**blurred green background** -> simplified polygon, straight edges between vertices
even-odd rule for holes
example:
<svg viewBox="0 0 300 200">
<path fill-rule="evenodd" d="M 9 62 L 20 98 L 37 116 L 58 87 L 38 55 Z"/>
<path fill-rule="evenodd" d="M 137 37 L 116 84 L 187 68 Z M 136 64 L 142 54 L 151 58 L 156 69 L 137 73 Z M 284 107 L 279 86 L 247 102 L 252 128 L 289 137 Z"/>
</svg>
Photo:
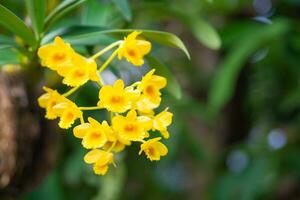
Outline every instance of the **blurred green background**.
<svg viewBox="0 0 300 200">
<path fill-rule="evenodd" d="M 138 146 L 133 145 L 117 158 L 118 167 L 112 167 L 107 175 L 102 177 L 94 175 L 90 166 L 86 165 L 82 158 L 86 152 L 72 134 L 59 131 L 59 144 L 52 147 L 56 157 L 55 165 L 39 186 L 17 198 L 23 200 L 81 200 L 85 199 L 102 200 L 135 199 L 152 200 L 182 199 L 195 200 L 203 199 L 230 200 L 275 199 L 289 200 L 300 199 L 300 11 L 300 0 L 136 0 L 87 0 L 67 15 L 60 19 L 51 29 L 55 30 L 72 25 L 81 25 L 100 26 L 112 28 L 122 28 L 161 30 L 173 33 L 181 38 L 191 55 L 191 61 L 179 50 L 163 47 L 154 44 L 153 53 L 173 73 L 181 88 L 182 96 L 179 100 L 168 92 L 163 93 L 163 106 L 169 106 L 174 115 L 174 120 L 170 130 L 170 138 L 166 143 L 169 149 L 169 154 L 158 162 L 151 162 L 143 156 L 137 156 Z M 123 63 L 114 62 L 112 68 L 106 71 L 105 76 L 108 82 L 120 76 L 129 83 L 137 79 L 147 70 L 147 66 L 138 69 Z M 88 84 L 74 97 L 75 101 L 85 105 L 95 104 L 98 95 L 93 92 L 93 85 Z M 24 16 L 24 2 L 16 0 L 4 0 L 0 2 L 20 16 Z M 45 72 L 46 83 L 57 86 L 53 72 Z M 75 45 L 79 51 L 88 55 L 93 47 L 88 45 L 84 48 Z M 56 6 L 60 1 L 48 1 L 48 10 Z M 106 114 L 92 113 L 97 118 L 104 118 Z M 103 44 L 106 38 L 101 39 Z M 63 92 L 64 87 L 59 86 Z"/>
</svg>

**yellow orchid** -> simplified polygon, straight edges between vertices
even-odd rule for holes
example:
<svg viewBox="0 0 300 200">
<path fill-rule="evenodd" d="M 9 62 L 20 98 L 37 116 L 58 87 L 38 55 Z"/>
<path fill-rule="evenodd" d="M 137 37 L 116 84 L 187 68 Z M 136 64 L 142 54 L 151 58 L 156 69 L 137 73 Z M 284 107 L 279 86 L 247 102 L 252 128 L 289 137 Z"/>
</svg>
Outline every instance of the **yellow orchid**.
<svg viewBox="0 0 300 200">
<path fill-rule="evenodd" d="M 76 104 L 69 100 L 68 101 L 57 104 L 53 107 L 54 112 L 60 117 L 59 126 L 59 127 L 63 129 L 67 129 L 71 127 L 71 125 L 76 121 L 74 120 L 78 119 L 82 117 L 82 111 L 78 108 Z"/>
<path fill-rule="evenodd" d="M 57 71 L 60 76 L 64 77 L 63 82 L 65 84 L 74 87 L 82 85 L 88 81 L 88 80 L 99 81 L 99 78 L 97 74 L 97 65 L 94 59 L 88 59 L 75 52 L 69 44 L 64 42 L 60 37 L 56 37 L 54 43 L 55 44 L 48 44 L 43 46 L 38 49 L 38 54 L 42 61 L 42 65 L 48 67 L 53 70 Z"/>
<path fill-rule="evenodd" d="M 155 69 L 153 69 L 144 76 L 143 77 L 139 85 L 138 84 L 138 89 L 142 91 L 142 93 L 150 99 L 153 100 L 155 100 L 161 96 L 160 89 L 164 88 L 167 84 L 167 82 L 166 78 L 162 77 L 163 76 L 154 75 Z"/>
<path fill-rule="evenodd" d="M 147 132 L 150 128 L 151 127 L 150 122 L 151 124 L 150 120 L 146 120 L 145 117 L 138 117 L 136 111 L 132 110 L 127 113 L 126 117 L 119 115 L 113 117 L 112 121 L 113 127 L 118 133 L 120 138 L 125 140 L 134 141 L 138 141 L 143 139 L 147 136 Z"/>
<path fill-rule="evenodd" d="M 75 127 L 73 130 L 74 135 L 77 137 L 82 138 L 82 145 L 86 148 L 88 149 L 93 148 L 99 148 L 101 147 L 107 142 L 107 138 L 106 127 L 103 125 L 108 123 L 105 121 L 101 124 L 93 118 L 89 117 L 88 119 L 89 123 L 84 123 Z"/>
<path fill-rule="evenodd" d="M 172 113 L 167 111 L 167 109 L 165 109 L 165 110 L 161 112 L 155 116 L 154 115 L 153 122 L 153 129 L 160 131 L 164 138 L 169 138 L 169 132 L 167 131 L 167 127 L 172 123 L 172 119 L 173 115 Z"/>
<path fill-rule="evenodd" d="M 156 161 L 161 159 L 160 158 L 161 156 L 165 156 L 168 152 L 168 150 L 166 146 L 162 143 L 158 141 L 162 138 L 158 137 L 149 140 L 143 143 L 140 148 L 141 148 L 139 154 L 143 153 L 144 151 L 147 156 L 147 158 L 151 160 L 151 161 L 156 160 Z"/>
<path fill-rule="evenodd" d="M 60 37 L 56 37 L 54 41 L 54 44 L 48 44 L 43 46 L 38 49 L 38 55 L 41 59 L 41 64 L 44 66 L 48 67 L 53 70 L 57 70 L 58 66 L 65 63 L 70 62 L 74 53 L 75 53 L 73 49 L 71 48 L 70 44 L 64 42 Z"/>
<path fill-rule="evenodd" d="M 59 116 L 56 111 L 52 108 L 56 105 L 63 102 L 67 101 L 67 99 L 62 96 L 55 90 L 45 87 L 43 87 L 44 91 L 46 91 L 46 93 L 40 96 L 38 99 L 39 106 L 46 109 L 46 113 L 45 118 L 50 119 L 54 119 L 58 117 Z"/>
<path fill-rule="evenodd" d="M 125 36 L 124 41 L 119 48 L 118 53 L 118 57 L 120 61 L 124 56 L 126 59 L 126 60 L 136 66 L 140 66 L 144 64 L 144 60 L 143 57 L 150 52 L 151 48 L 151 43 L 145 40 L 137 39 L 137 37 L 142 33 L 138 31 L 134 31 L 126 37 Z"/>
<path fill-rule="evenodd" d="M 65 84 L 74 87 L 79 86 L 85 84 L 88 80 L 97 81 L 99 80 L 99 76 L 97 74 L 97 65 L 95 61 L 91 59 L 87 59 L 77 54 L 75 54 L 72 58 L 71 62 L 66 63 L 59 66 L 57 69 L 58 74 L 64 77 L 63 82 Z"/>
<path fill-rule="evenodd" d="M 107 173 L 109 164 L 113 163 L 113 154 L 102 150 L 97 149 L 93 149 L 85 155 L 84 160 L 87 164 L 94 164 L 93 171 L 94 169 L 95 174 L 101 175 L 105 175 Z"/>
<path fill-rule="evenodd" d="M 122 113 L 126 111 L 131 108 L 130 92 L 124 89 L 124 84 L 123 80 L 119 79 L 114 83 L 114 85 L 113 86 L 107 85 L 103 86 L 99 92 L 99 99 L 98 106 L 103 107 L 110 111 L 115 112 Z"/>
</svg>

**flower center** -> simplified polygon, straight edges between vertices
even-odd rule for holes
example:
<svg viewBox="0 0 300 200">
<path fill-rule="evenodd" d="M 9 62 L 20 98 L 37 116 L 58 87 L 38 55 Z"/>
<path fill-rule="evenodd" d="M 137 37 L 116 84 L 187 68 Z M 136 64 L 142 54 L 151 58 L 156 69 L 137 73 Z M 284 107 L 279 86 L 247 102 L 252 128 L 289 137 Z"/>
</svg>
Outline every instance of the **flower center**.
<svg viewBox="0 0 300 200">
<path fill-rule="evenodd" d="M 64 60 L 66 57 L 66 55 L 65 54 L 61 52 L 62 53 L 58 53 L 54 54 L 53 58 L 56 62 L 60 62 Z"/>
<path fill-rule="evenodd" d="M 102 134 L 99 132 L 92 132 L 90 138 L 91 136 L 91 140 L 98 140 L 102 138 Z"/>
<path fill-rule="evenodd" d="M 76 70 L 74 73 L 74 77 L 80 78 L 84 76 L 85 74 L 84 70 Z"/>
<path fill-rule="evenodd" d="M 120 103 L 122 101 L 122 97 L 120 96 L 113 96 L 110 100 L 111 103 L 116 104 Z"/>
<path fill-rule="evenodd" d="M 136 57 L 136 55 L 137 55 L 135 50 L 131 49 L 128 49 L 127 52 L 130 57 Z"/>
<path fill-rule="evenodd" d="M 68 121 L 72 121 L 74 117 L 74 114 L 72 112 L 68 112 L 66 116 L 66 118 Z"/>
<path fill-rule="evenodd" d="M 155 92 L 155 90 L 153 86 L 151 85 L 150 85 L 146 87 L 145 91 L 148 95 L 153 96 Z"/>
<path fill-rule="evenodd" d="M 136 126 L 132 124 L 127 124 L 124 129 L 126 132 L 134 132 L 136 130 Z"/>
<path fill-rule="evenodd" d="M 155 149 L 153 147 L 149 147 L 147 151 L 147 152 L 150 157 L 154 157 L 155 155 Z"/>
</svg>

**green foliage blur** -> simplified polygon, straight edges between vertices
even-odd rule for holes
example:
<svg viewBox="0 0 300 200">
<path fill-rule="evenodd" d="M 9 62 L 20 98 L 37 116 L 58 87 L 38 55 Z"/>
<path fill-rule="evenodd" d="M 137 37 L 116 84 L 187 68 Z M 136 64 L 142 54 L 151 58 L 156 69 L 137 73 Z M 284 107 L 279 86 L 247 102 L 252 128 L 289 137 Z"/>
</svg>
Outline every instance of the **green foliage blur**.
<svg viewBox="0 0 300 200">
<path fill-rule="evenodd" d="M 300 0 L 275 1 L 267 0 L 106 0 L 78 0 L 79 6 L 58 20 L 54 27 L 49 26 L 49 30 L 62 30 L 68 26 L 93 26 L 118 29 L 143 29 L 167 31 L 175 34 L 181 38 L 190 53 L 191 60 L 178 50 L 155 45 L 153 49 L 154 54 L 164 66 L 163 70 L 170 70 L 175 75 L 169 75 L 172 83 L 171 92 L 164 92 L 163 106 L 169 106 L 174 115 L 174 121 L 170 131 L 170 138 L 166 143 L 170 153 L 159 162 L 151 162 L 143 156 L 137 156 L 139 146 L 132 146 L 118 158 L 118 167 L 112 168 L 106 176 L 101 177 L 94 175 L 91 168 L 83 162 L 83 157 L 86 152 L 80 145 L 80 141 L 74 138 L 71 132 L 60 134 L 60 143 L 57 152 L 56 166 L 37 188 L 21 197 L 22 200 L 81 200 L 85 199 L 100 200 L 137 199 L 150 200 L 185 199 L 192 200 L 207 199 L 217 200 L 288 199 L 300 199 L 300 54 Z M 140 71 L 124 65 L 120 67 L 115 64 L 107 74 L 108 78 L 121 77 L 129 81 L 141 75 Z M 93 105 L 97 100 L 97 94 L 91 93 L 93 85 L 88 85 L 77 94 L 83 98 L 74 98 L 85 105 Z M 85 43 L 77 50 L 88 53 L 93 49 L 93 43 L 77 37 L 71 32 L 66 37 L 73 44 Z M 3 0 L 2 4 L 22 17 L 24 13 L 24 3 L 20 0 Z M 56 85 L 56 78 L 50 73 L 45 73 L 46 83 Z M 94 42 L 110 43 L 108 38 L 96 36 Z M 55 7 L 60 1 L 48 0 L 48 7 Z M 15 61 L 14 57 L 7 53 L 5 58 L 1 59 L 0 64 L 5 59 Z M 99 113 L 90 112 L 97 117 Z M 66 33 L 57 31 L 52 34 Z"/>
</svg>

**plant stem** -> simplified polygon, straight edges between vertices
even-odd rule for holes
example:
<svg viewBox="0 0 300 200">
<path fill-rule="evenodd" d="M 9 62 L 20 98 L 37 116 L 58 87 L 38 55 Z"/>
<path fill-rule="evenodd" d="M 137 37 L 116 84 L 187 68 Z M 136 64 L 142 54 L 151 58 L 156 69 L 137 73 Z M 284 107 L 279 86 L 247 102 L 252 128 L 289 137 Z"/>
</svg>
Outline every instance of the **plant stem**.
<svg viewBox="0 0 300 200">
<path fill-rule="evenodd" d="M 94 60 L 105 53 L 106 52 L 108 51 L 116 46 L 120 45 L 120 44 L 124 41 L 121 40 L 117 41 L 104 48 L 104 49 L 100 51 L 91 57 L 91 59 L 95 59 Z"/>
<path fill-rule="evenodd" d="M 80 86 L 76 86 L 78 87 L 75 87 L 71 89 L 67 92 L 62 95 L 62 96 L 67 97 L 74 93 L 74 92 L 80 88 Z"/>
<path fill-rule="evenodd" d="M 107 151 L 107 152 L 111 152 L 111 151 L 114 147 L 117 141 L 117 140 L 113 142 L 111 146 Z"/>
<path fill-rule="evenodd" d="M 100 73 L 107 67 L 116 56 L 118 52 L 118 49 L 116 49 L 113 53 L 105 62 L 104 64 L 103 62 L 103 64 L 98 71 Z"/>
<path fill-rule="evenodd" d="M 83 124 L 84 123 L 84 119 L 82 115 L 81 115 L 80 119 L 80 123 Z"/>
<path fill-rule="evenodd" d="M 93 110 L 104 109 L 102 107 L 94 106 L 92 107 L 79 107 L 80 110 Z"/>
</svg>

